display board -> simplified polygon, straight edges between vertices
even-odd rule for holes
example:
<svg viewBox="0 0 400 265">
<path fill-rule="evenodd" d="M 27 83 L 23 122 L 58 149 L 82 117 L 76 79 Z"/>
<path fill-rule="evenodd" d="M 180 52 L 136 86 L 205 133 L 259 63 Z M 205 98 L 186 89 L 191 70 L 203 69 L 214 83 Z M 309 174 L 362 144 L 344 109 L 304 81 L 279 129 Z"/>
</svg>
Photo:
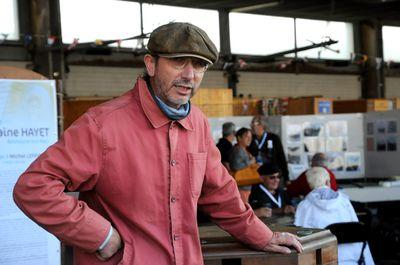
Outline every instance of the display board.
<svg viewBox="0 0 400 265">
<path fill-rule="evenodd" d="M 0 219 L 1 223 L 0 236 L 0 265 L 29 265 L 60 265 L 60 242 L 55 238 L 25 216 L 14 203 L 12 196 L 12 190 L 19 176 L 29 165 L 35 159 L 50 145 L 57 141 L 57 111 L 55 82 L 47 80 L 22 80 L 0 79 Z"/>
<path fill-rule="evenodd" d="M 326 153 L 328 160 L 328 166 L 335 174 L 336 178 L 341 179 L 346 179 L 361 178 L 365 176 L 364 160 L 364 149 L 363 118 L 362 114 L 328 114 L 326 115 L 307 115 L 285 116 L 274 116 L 268 117 L 268 123 L 272 131 L 280 135 L 288 162 L 289 174 L 289 179 L 294 179 L 305 170 L 309 168 L 312 156 L 318 152 Z"/>
<path fill-rule="evenodd" d="M 364 114 L 365 149 L 366 165 L 365 172 L 366 170 L 366 177 L 371 178 L 383 178 L 395 176 L 400 176 L 400 126 L 400 110 L 395 111 L 381 112 L 373 112 Z"/>
</svg>

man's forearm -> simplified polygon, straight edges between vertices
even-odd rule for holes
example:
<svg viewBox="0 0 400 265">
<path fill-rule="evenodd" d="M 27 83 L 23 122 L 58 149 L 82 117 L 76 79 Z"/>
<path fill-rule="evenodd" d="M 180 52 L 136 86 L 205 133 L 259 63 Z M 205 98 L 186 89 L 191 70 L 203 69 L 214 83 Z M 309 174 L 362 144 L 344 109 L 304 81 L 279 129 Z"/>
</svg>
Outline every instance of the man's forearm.
<svg viewBox="0 0 400 265">
<path fill-rule="evenodd" d="M 14 200 L 18 207 L 30 218 L 51 233 L 66 243 L 79 247 L 88 251 L 96 251 L 107 236 L 110 229 L 110 223 L 103 217 L 88 207 L 89 206 L 85 203 L 64 193 L 65 186 L 59 181 L 33 173 L 26 173 L 20 177 L 14 189 Z"/>
</svg>

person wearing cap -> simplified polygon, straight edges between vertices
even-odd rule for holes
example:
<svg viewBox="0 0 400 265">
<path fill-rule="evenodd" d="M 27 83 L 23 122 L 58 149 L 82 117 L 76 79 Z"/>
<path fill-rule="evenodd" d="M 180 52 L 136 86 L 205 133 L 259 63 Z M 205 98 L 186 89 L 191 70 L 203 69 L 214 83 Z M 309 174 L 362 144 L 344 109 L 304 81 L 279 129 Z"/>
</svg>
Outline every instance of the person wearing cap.
<svg viewBox="0 0 400 265">
<path fill-rule="evenodd" d="M 230 170 L 229 161 L 229 157 L 232 151 L 233 147 L 233 143 L 235 139 L 236 130 L 235 125 L 235 124 L 231 122 L 227 122 L 222 125 L 222 138 L 220 138 L 216 146 L 219 150 L 221 154 L 221 161 L 225 167 L 229 170 Z"/>
<path fill-rule="evenodd" d="M 74 247 L 74 264 L 119 264 L 162 265 L 171 264 L 188 265 L 203 264 L 202 255 L 196 219 L 196 211 L 198 206 L 215 222 L 242 242 L 256 249 L 286 253 L 290 252 L 289 245 L 301 252 L 301 245 L 296 237 L 288 233 L 273 232 L 255 216 L 250 207 L 242 203 L 235 182 L 221 163 L 219 152 L 214 143 L 206 117 L 198 108 L 190 104 L 190 98 L 197 92 L 205 70 L 218 59 L 217 49 L 204 31 L 189 23 L 170 23 L 159 27 L 152 32 L 147 47 L 149 52 L 144 58 L 147 74 L 137 79 L 134 88 L 120 97 L 90 109 L 67 129 L 59 140 L 36 159 L 20 177 L 14 188 L 14 200 L 23 212 L 41 226 L 64 242 Z M 65 194 L 64 190 L 81 192 L 78 199 Z"/>
<path fill-rule="evenodd" d="M 249 203 L 259 217 L 268 217 L 272 215 L 272 213 L 276 213 L 295 214 L 295 208 L 291 204 L 290 200 L 286 194 L 283 190 L 279 188 L 280 178 L 281 171 L 276 164 L 262 164 L 258 169 L 262 183 L 260 184 L 253 185 L 251 191 L 249 198 Z"/>
</svg>

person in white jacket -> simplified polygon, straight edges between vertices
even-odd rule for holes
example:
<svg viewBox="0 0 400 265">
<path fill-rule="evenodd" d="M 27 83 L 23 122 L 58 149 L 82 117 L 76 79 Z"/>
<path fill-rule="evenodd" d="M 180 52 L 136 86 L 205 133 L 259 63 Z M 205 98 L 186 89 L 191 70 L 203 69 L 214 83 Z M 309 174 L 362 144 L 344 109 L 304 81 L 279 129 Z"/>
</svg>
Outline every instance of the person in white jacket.
<svg viewBox="0 0 400 265">
<path fill-rule="evenodd" d="M 329 175 L 325 169 L 321 167 L 314 167 L 306 172 L 307 180 L 312 190 L 298 206 L 295 215 L 295 225 L 307 228 L 324 228 L 333 223 L 350 222 L 358 222 L 357 216 L 348 196 L 340 192 L 336 192 L 330 188 L 330 180 Z M 357 265 L 361 253 L 362 243 L 355 243 L 338 244 L 338 261 L 339 265 Z M 364 259 L 366 265 L 374 265 L 374 263 L 368 244 L 364 250 Z"/>
</svg>

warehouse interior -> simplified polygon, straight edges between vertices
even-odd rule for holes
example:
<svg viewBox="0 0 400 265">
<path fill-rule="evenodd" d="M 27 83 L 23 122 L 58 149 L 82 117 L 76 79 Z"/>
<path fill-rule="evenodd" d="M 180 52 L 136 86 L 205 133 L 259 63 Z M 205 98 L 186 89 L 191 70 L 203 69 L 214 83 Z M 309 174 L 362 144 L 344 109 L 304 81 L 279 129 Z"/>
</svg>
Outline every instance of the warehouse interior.
<svg viewBox="0 0 400 265">
<path fill-rule="evenodd" d="M 400 188 L 400 106 L 400 0 L 252 0 L 220 1 L 168 0 L 164 1 L 94 0 L 1 0 L 0 5 L 0 79 L 55 80 L 58 138 L 81 115 L 92 107 L 118 97 L 133 88 L 138 77 L 144 73 L 144 57 L 147 53 L 146 46 L 151 33 L 158 26 L 171 22 L 189 22 L 203 29 L 216 45 L 219 53 L 218 60 L 206 70 L 198 94 L 190 100 L 207 116 L 215 144 L 222 135 L 222 123 L 234 122 L 237 130 L 241 127 L 250 128 L 253 116 L 262 116 L 266 118 L 272 131 L 281 138 L 292 181 L 311 164 L 311 156 L 318 152 L 330 152 L 331 165 L 337 179 L 338 188 L 348 194 L 359 220 L 367 225 L 368 241 L 375 264 L 400 264 L 400 216 L 399 212 Z M 218 261 L 208 254 L 204 264 L 279 264 L 258 262 L 248 263 L 234 251 Z M 50 264 L 72 265 L 72 247 L 63 244 L 56 252 L 57 262 L 46 256 Z M 7 136 L 6 119 L 0 116 L 0 140 Z M 0 259 L 0 264 L 21 264 L 11 257 Z M 334 264 L 317 257 L 317 261 L 291 264 Z M 5 101 L 0 92 L 0 115 L 7 116 L 2 107 Z M 8 250 L 0 243 L 0 255 Z M 4 167 L 0 172 L 7 172 L 8 168 Z M 2 212 L 1 218 L 9 214 Z"/>
</svg>

